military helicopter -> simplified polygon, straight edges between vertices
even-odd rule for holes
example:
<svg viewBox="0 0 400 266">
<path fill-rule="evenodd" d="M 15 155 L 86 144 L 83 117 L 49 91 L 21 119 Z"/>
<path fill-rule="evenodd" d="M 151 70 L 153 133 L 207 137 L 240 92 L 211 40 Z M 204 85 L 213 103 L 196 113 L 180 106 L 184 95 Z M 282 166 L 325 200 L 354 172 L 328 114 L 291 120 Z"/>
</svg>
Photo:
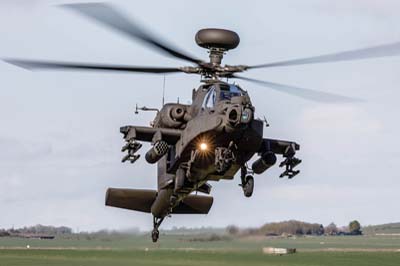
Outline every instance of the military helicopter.
<svg viewBox="0 0 400 266">
<path fill-rule="evenodd" d="M 229 180 L 233 179 L 236 173 L 240 171 L 241 186 L 246 197 L 253 195 L 254 183 L 253 174 L 261 174 L 277 163 L 277 156 L 283 156 L 279 166 L 285 168 L 280 176 L 292 178 L 300 172 L 294 168 L 302 162 L 295 156 L 300 147 L 296 142 L 263 137 L 263 128 L 267 121 L 255 118 L 255 108 L 248 93 L 238 84 L 228 82 L 229 79 L 240 79 L 307 99 L 322 102 L 358 101 L 356 99 L 334 94 L 253 79 L 237 75 L 237 73 L 252 69 L 353 60 L 396 55 L 400 53 L 400 44 L 397 43 L 350 51 L 313 57 L 250 66 L 246 65 L 222 65 L 222 59 L 226 52 L 237 47 L 240 41 L 238 34 L 230 30 L 211 28 L 199 30 L 195 37 L 196 44 L 209 51 L 209 61 L 200 60 L 168 44 L 137 25 L 112 6 L 102 3 L 87 3 L 62 5 L 68 8 L 159 51 L 167 55 L 190 62 L 192 66 L 172 68 L 117 65 L 110 65 L 49 61 L 12 59 L 5 59 L 5 61 L 26 69 L 77 70 L 152 73 L 158 74 L 177 73 L 199 74 L 202 78 L 202 84 L 192 94 L 192 104 L 167 103 L 162 106 L 161 110 L 136 106 L 136 112 L 141 111 L 156 110 L 157 114 L 150 127 L 129 125 L 119 128 L 126 143 L 121 150 L 126 154 L 121 161 L 133 163 L 140 158 L 139 150 L 142 146 L 142 142 L 150 142 L 153 146 L 145 153 L 145 160 L 151 164 L 157 163 L 158 171 L 158 190 L 109 188 L 106 193 L 106 205 L 149 213 L 153 215 L 152 241 L 156 242 L 159 237 L 159 228 L 164 218 L 174 214 L 207 214 L 213 203 L 213 196 L 197 195 L 197 191 L 210 195 L 211 189 L 210 181 Z M 248 162 L 256 153 L 258 157 L 249 167 Z"/>
</svg>

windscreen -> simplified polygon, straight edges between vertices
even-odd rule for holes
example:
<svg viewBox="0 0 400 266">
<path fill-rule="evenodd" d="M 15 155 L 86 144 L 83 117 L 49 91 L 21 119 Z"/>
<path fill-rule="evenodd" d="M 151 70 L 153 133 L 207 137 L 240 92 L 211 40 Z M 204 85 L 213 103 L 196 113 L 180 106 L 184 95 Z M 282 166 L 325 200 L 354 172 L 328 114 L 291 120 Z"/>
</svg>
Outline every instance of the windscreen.
<svg viewBox="0 0 400 266">
<path fill-rule="evenodd" d="M 220 85 L 220 95 L 219 100 L 221 101 L 225 100 L 229 100 L 233 97 L 237 96 L 241 96 L 243 95 L 243 91 L 238 87 L 232 84 L 228 85 Z"/>
</svg>

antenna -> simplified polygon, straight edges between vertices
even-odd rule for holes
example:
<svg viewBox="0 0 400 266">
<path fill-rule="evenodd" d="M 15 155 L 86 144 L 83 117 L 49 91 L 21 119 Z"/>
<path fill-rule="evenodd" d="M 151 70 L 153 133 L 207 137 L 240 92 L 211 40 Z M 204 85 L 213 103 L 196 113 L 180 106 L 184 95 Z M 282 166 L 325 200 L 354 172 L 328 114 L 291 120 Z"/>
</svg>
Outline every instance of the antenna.
<svg viewBox="0 0 400 266">
<path fill-rule="evenodd" d="M 166 75 L 164 75 L 163 80 L 163 91 L 162 102 L 162 106 L 164 106 L 165 100 L 165 89 Z"/>
<path fill-rule="evenodd" d="M 263 116 L 263 121 L 265 122 L 265 126 L 267 127 L 271 126 L 270 125 L 267 120 L 265 116 Z"/>
<path fill-rule="evenodd" d="M 137 103 L 136 104 L 135 113 L 136 115 L 139 114 L 138 109 L 139 109 Z"/>
</svg>

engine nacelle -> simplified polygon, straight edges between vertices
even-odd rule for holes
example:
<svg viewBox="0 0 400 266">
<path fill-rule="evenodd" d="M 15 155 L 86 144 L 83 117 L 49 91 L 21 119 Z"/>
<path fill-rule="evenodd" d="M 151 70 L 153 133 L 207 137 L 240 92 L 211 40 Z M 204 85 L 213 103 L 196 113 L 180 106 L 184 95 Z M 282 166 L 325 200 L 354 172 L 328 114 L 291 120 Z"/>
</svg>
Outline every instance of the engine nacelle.
<svg viewBox="0 0 400 266">
<path fill-rule="evenodd" d="M 167 153 L 169 148 L 168 144 L 164 141 L 157 141 L 151 149 L 146 153 L 145 158 L 148 163 L 153 164 L 157 162 L 159 160 Z"/>
<path fill-rule="evenodd" d="M 277 160 L 276 155 L 272 152 L 267 152 L 263 154 L 262 154 L 260 158 L 255 161 L 252 165 L 252 170 L 257 174 L 261 174 L 275 164 Z"/>
<path fill-rule="evenodd" d="M 180 128 L 185 122 L 189 120 L 188 114 L 187 111 L 187 107 L 186 105 L 178 104 L 166 104 L 160 111 L 158 119 L 157 124 L 160 127 L 173 128 Z"/>
</svg>

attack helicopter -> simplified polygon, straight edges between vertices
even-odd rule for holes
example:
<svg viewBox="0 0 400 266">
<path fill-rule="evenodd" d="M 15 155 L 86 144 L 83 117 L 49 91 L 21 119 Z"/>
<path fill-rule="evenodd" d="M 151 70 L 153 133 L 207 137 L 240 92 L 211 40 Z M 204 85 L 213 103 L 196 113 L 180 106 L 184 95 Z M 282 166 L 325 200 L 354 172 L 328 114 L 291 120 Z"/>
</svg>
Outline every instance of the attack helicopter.
<svg viewBox="0 0 400 266">
<path fill-rule="evenodd" d="M 263 129 L 267 121 L 255 118 L 255 108 L 247 91 L 237 84 L 227 82 L 231 79 L 243 80 L 310 100 L 324 102 L 340 102 L 357 101 L 357 99 L 339 95 L 248 78 L 236 74 L 254 69 L 354 60 L 397 55 L 400 51 L 400 44 L 396 43 L 325 55 L 250 66 L 246 65 L 222 65 L 222 59 L 225 54 L 239 45 L 240 39 L 237 33 L 225 29 L 209 28 L 198 31 L 194 39 L 199 46 L 208 50 L 209 61 L 200 60 L 176 48 L 140 27 L 111 5 L 102 3 L 64 4 L 65 8 L 72 10 L 128 37 L 139 41 L 167 55 L 192 63 L 194 65 L 176 68 L 133 66 L 16 59 L 4 59 L 4 61 L 26 69 L 75 70 L 131 72 L 160 74 L 179 73 L 196 74 L 202 77 L 200 86 L 192 91 L 192 104 L 167 103 L 162 106 L 150 126 L 127 125 L 120 128 L 125 143 L 121 151 L 125 153 L 121 162 L 135 163 L 141 156 L 137 153 L 142 147 L 142 142 L 149 142 L 152 146 L 145 154 L 145 160 L 151 164 L 157 164 L 158 176 L 158 186 L 156 190 L 109 188 L 106 193 L 105 205 L 149 213 L 153 215 L 152 241 L 156 242 L 159 237 L 159 228 L 164 218 L 174 214 L 207 214 L 213 203 L 213 197 L 196 194 L 200 192 L 210 195 L 212 187 L 209 181 L 232 180 L 236 174 L 240 172 L 240 184 L 246 197 L 253 195 L 254 183 L 253 174 L 262 174 L 277 163 L 278 156 L 283 157 L 278 166 L 284 168 L 280 177 L 292 178 L 301 172 L 294 168 L 302 162 L 295 156 L 300 147 L 297 142 L 263 137 Z M 259 156 L 249 167 L 248 163 L 255 155 Z M 136 111 L 151 109 L 144 107 L 136 107 Z"/>
</svg>

